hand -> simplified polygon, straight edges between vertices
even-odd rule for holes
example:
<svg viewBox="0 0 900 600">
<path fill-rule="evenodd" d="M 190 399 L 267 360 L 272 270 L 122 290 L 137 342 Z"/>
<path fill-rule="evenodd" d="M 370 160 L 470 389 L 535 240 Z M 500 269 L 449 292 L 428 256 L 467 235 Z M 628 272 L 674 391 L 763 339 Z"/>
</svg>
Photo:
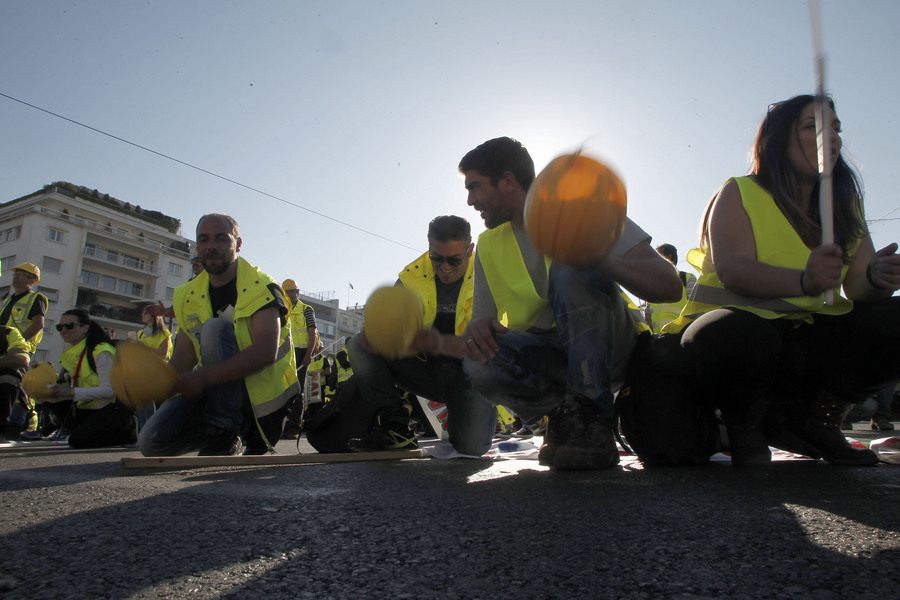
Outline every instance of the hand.
<svg viewBox="0 0 900 600">
<path fill-rule="evenodd" d="M 160 316 L 164 316 L 166 310 L 161 300 L 157 305 L 149 305 L 145 307 L 145 311 L 150 315 L 154 317 Z"/>
<path fill-rule="evenodd" d="M 54 385 L 48 389 L 48 395 L 45 401 L 52 402 L 59 402 L 74 399 L 74 389 L 68 386 Z"/>
<path fill-rule="evenodd" d="M 204 374 L 204 370 L 201 368 L 181 375 L 176 385 L 176 392 L 187 398 L 195 398 L 201 395 L 206 386 Z"/>
<path fill-rule="evenodd" d="M 841 247 L 835 244 L 829 244 L 820 246 L 812 250 L 802 277 L 803 289 L 810 295 L 818 295 L 827 290 L 839 287 L 841 282 L 843 264 Z"/>
<path fill-rule="evenodd" d="M 422 329 L 417 332 L 411 344 L 411 349 L 417 352 L 432 355 L 439 355 L 443 353 L 443 338 L 436 328 L 431 327 Z"/>
<path fill-rule="evenodd" d="M 464 355 L 483 364 L 494 358 L 499 350 L 499 346 L 494 339 L 494 333 L 503 333 L 509 330 L 494 319 L 483 317 L 471 321 L 462 336 L 464 345 Z"/>
<path fill-rule="evenodd" d="M 870 283 L 875 287 L 892 291 L 900 289 L 900 257 L 896 253 L 898 249 L 898 243 L 892 243 L 873 254 L 868 266 L 867 275 Z"/>
</svg>

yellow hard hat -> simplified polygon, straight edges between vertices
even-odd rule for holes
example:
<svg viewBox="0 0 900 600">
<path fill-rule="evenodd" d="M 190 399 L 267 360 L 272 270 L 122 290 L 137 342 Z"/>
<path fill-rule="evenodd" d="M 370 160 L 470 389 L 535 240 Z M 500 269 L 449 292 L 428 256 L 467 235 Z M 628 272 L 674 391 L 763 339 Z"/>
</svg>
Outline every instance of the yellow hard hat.
<svg viewBox="0 0 900 600">
<path fill-rule="evenodd" d="M 150 347 L 139 341 L 124 340 L 117 343 L 115 357 L 110 372 L 110 383 L 119 401 L 130 408 L 135 408 L 154 402 L 164 401 L 173 395 L 178 379 L 176 372 L 157 354 Z"/>
<path fill-rule="evenodd" d="M 283 290 L 287 291 L 292 290 L 298 290 L 298 287 L 296 283 L 293 279 L 285 279 L 281 286 Z"/>
<path fill-rule="evenodd" d="M 18 270 L 26 272 L 34 276 L 36 281 L 40 281 L 40 269 L 35 265 L 31 263 L 23 263 L 13 268 L 13 272 Z"/>
<path fill-rule="evenodd" d="M 364 315 L 364 328 L 366 339 L 377 353 L 389 359 L 393 359 L 416 354 L 409 348 L 417 332 L 423 328 L 423 308 L 420 298 L 413 292 L 404 286 L 389 286 L 376 289 L 366 301 Z"/>
<path fill-rule="evenodd" d="M 28 370 L 22 378 L 22 386 L 27 395 L 34 400 L 39 401 L 49 400 L 50 395 L 48 390 L 56 384 L 57 379 L 57 375 L 51 363 L 47 362 L 41 362 Z"/>
</svg>

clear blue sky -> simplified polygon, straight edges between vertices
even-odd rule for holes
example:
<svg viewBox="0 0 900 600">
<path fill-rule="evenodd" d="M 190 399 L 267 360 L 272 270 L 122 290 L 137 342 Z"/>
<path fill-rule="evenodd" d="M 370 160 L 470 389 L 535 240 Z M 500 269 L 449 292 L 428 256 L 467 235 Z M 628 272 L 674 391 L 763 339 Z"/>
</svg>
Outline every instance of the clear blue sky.
<svg viewBox="0 0 900 600">
<path fill-rule="evenodd" d="M 489 138 L 507 134 L 526 144 L 540 169 L 555 156 L 582 145 L 619 169 L 629 190 L 629 214 L 659 242 L 673 242 L 683 255 L 696 244 L 698 223 L 707 200 L 728 177 L 745 173 L 749 147 L 768 104 L 815 88 L 808 6 L 801 0 L 603 1 L 339 1 L 0 0 L 0 92 L 281 198 L 283 203 L 0 96 L 0 201 L 18 198 L 56 180 L 66 180 L 181 219 L 190 238 L 199 215 L 216 210 L 232 214 L 240 222 L 245 257 L 280 280 L 291 276 L 305 291 L 333 291 L 343 305 L 363 302 L 375 286 L 394 281 L 399 270 L 426 248 L 426 223 L 439 214 L 459 214 L 469 219 L 476 234 L 484 230 L 477 213 L 469 207 L 456 165 L 464 153 Z M 844 149 L 864 176 L 868 218 L 888 217 L 871 225 L 876 248 L 900 238 L 900 195 L 896 192 L 900 40 L 900 3 L 890 0 L 822 3 L 828 84 L 844 126 Z"/>
</svg>

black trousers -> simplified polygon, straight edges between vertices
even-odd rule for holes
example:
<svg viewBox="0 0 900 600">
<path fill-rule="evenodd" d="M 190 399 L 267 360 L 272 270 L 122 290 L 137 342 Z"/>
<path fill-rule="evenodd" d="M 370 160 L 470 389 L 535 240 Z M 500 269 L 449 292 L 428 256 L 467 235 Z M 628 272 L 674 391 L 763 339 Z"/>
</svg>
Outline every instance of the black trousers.
<svg viewBox="0 0 900 600">
<path fill-rule="evenodd" d="M 97 409 L 78 409 L 71 400 L 48 404 L 56 420 L 69 432 L 69 445 L 74 448 L 93 448 L 131 444 L 136 442 L 136 433 L 134 428 L 133 411 L 116 402 Z"/>
<path fill-rule="evenodd" d="M 718 309 L 704 315 L 689 325 L 682 333 L 679 365 L 682 371 L 691 375 L 696 390 L 715 406 L 725 409 L 746 407 L 761 401 L 779 403 L 813 402 L 823 391 L 848 402 L 857 403 L 900 380 L 900 296 L 872 302 L 857 302 L 850 313 L 838 316 L 816 315 L 812 323 L 797 323 L 784 319 L 767 320 L 740 309 Z"/>
</svg>

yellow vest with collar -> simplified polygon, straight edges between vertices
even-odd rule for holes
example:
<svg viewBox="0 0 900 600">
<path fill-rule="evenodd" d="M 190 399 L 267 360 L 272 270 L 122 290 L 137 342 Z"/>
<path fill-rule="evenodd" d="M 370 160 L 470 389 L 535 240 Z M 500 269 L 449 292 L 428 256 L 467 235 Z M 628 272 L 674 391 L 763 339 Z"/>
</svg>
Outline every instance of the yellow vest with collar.
<svg viewBox="0 0 900 600">
<path fill-rule="evenodd" d="M 398 277 L 402 284 L 416 293 L 421 298 L 424 311 L 423 322 L 425 327 L 432 327 L 437 314 L 437 297 L 434 268 L 429 257 L 429 251 L 425 253 L 408 265 L 400 272 Z M 474 287 L 474 261 L 470 257 L 457 300 L 455 322 L 455 334 L 460 337 L 471 319 Z"/>
<path fill-rule="evenodd" d="M 275 363 L 244 378 L 255 416 L 260 417 L 273 413 L 286 404 L 288 400 L 299 393 L 299 389 L 289 319 L 280 329 L 278 349 Z M 236 280 L 237 299 L 233 315 L 233 322 L 238 349 L 243 350 L 251 345 L 250 320 L 254 313 L 274 300 L 269 284 L 277 283 L 269 276 L 239 256 Z M 203 323 L 214 317 L 209 296 L 209 275 L 204 270 L 195 278 L 176 288 L 173 305 L 178 323 L 193 344 L 196 357 L 200 360 L 199 334 Z"/>
<path fill-rule="evenodd" d="M 708 253 L 702 249 L 693 249 L 688 252 L 687 261 L 701 272 L 691 296 L 678 319 L 665 326 L 663 332 L 677 333 L 695 319 L 705 313 L 723 307 L 732 307 L 745 310 L 766 319 L 787 319 L 811 321 L 814 314 L 838 315 L 850 312 L 854 303 L 841 295 L 841 287 L 835 289 L 833 305 L 824 305 L 824 293 L 816 295 L 785 298 L 762 298 L 746 297 L 725 288 L 717 276 L 714 265 Z M 750 220 L 756 246 L 757 261 L 770 265 L 800 270 L 805 270 L 811 251 L 778 207 L 771 195 L 750 177 L 733 178 L 738 186 L 741 195 L 742 205 Z M 858 239 L 849 249 L 850 255 L 854 254 L 859 245 Z M 844 265 L 842 269 L 842 280 L 846 275 L 848 267 Z"/>
<path fill-rule="evenodd" d="M 309 334 L 306 321 L 305 312 L 308 305 L 299 300 L 291 309 L 289 313 L 290 326 L 293 343 L 295 348 L 307 348 L 309 345 Z"/>
<path fill-rule="evenodd" d="M 155 349 L 159 348 L 162 343 L 167 339 L 170 341 L 165 359 L 172 357 L 173 345 L 171 342 L 172 334 L 166 329 L 161 330 L 157 334 L 150 336 L 145 336 L 143 328 L 137 332 L 137 339 L 149 347 Z"/>
<path fill-rule="evenodd" d="M 28 317 L 35 301 L 40 297 L 44 299 L 45 307 L 47 304 L 47 300 L 45 296 L 37 292 L 28 292 L 16 302 L 11 311 L 8 325 L 14 326 L 22 334 L 32 326 L 32 320 Z M 43 331 L 39 330 L 31 339 L 25 340 L 29 347 L 29 353 L 33 354 L 42 339 Z M 0 313 L 2 313 L 12 299 L 13 291 L 0 308 Z"/>
</svg>

